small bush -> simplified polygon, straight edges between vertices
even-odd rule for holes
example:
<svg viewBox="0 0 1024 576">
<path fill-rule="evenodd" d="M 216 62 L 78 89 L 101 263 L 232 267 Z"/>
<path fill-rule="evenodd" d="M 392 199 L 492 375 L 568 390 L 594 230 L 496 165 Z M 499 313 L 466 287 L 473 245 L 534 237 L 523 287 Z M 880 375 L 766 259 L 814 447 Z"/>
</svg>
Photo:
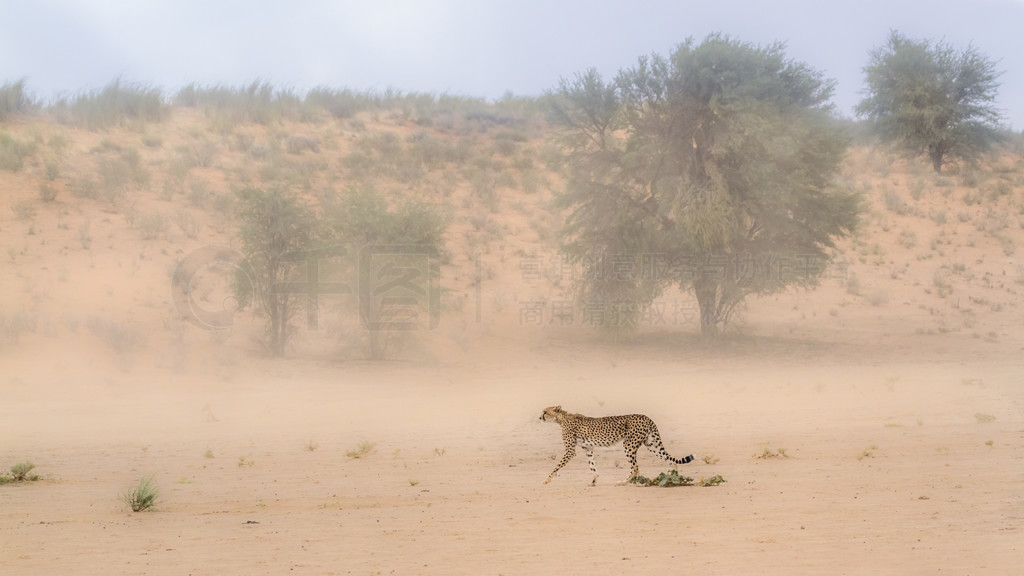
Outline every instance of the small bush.
<svg viewBox="0 0 1024 576">
<path fill-rule="evenodd" d="M 38 476 L 29 474 L 36 466 L 30 461 L 20 463 L 16 464 L 10 468 L 11 477 L 15 481 L 19 481 L 38 480 Z"/>
<path fill-rule="evenodd" d="M 883 192 L 883 199 L 887 209 L 900 215 L 905 215 L 909 213 L 911 209 L 902 196 L 890 188 L 886 187 Z"/>
<path fill-rule="evenodd" d="M 375 443 L 368 441 L 362 441 L 355 449 L 347 451 L 346 454 L 349 458 L 358 459 L 363 457 L 372 452 L 375 447 Z"/>
<path fill-rule="evenodd" d="M 121 493 L 121 500 L 134 512 L 138 512 L 146 510 L 153 507 L 160 493 L 153 484 L 154 475 L 142 478 L 136 488 L 127 490 Z"/>
<path fill-rule="evenodd" d="M 154 240 L 163 237 L 167 230 L 167 218 L 162 212 L 155 212 L 153 213 L 145 214 L 140 217 L 137 226 L 142 238 L 146 240 Z"/>
<path fill-rule="evenodd" d="M 9 473 L 5 474 L 0 474 L 0 484 L 12 483 L 14 482 L 39 481 L 40 475 L 30 473 L 36 466 L 30 461 L 26 461 L 14 465 L 9 469 Z"/>
<path fill-rule="evenodd" d="M 83 178 L 74 180 L 70 183 L 69 188 L 73 196 L 83 198 L 96 199 L 99 193 L 98 187 L 95 181 Z"/>
<path fill-rule="evenodd" d="M 53 181 L 60 178 L 60 168 L 56 161 L 50 160 L 46 160 L 44 167 L 44 175 L 48 181 Z"/>
<path fill-rule="evenodd" d="M 917 237 L 916 233 L 912 230 L 907 229 L 900 232 L 899 237 L 899 241 L 905 248 L 910 249 L 916 246 L 917 241 Z"/>
<path fill-rule="evenodd" d="M 163 138 L 158 134 L 148 133 L 141 136 L 141 141 L 144 146 L 151 149 L 155 149 L 162 148 L 163 144 Z"/>
<path fill-rule="evenodd" d="M 969 192 L 964 194 L 963 201 L 964 203 L 969 206 L 977 205 L 982 203 L 983 199 L 982 193 L 979 191 L 975 191 L 973 192 Z"/>
<path fill-rule="evenodd" d="M 699 486 L 705 487 L 716 486 L 726 482 L 726 480 L 720 475 L 716 475 L 706 478 L 702 478 L 698 483 Z"/>
<path fill-rule="evenodd" d="M 320 142 L 317 138 L 293 136 L 287 139 L 285 145 L 286 151 L 291 154 L 300 154 L 305 151 L 309 150 L 315 153 L 320 153 Z"/>
<path fill-rule="evenodd" d="M 197 218 L 190 212 L 186 209 L 182 208 L 177 211 L 176 216 L 176 223 L 181 230 L 188 238 L 195 239 L 201 229 L 201 225 Z"/>
<path fill-rule="evenodd" d="M 56 198 L 58 193 L 56 189 L 46 184 L 41 184 L 39 190 L 39 195 L 41 200 L 46 203 L 53 202 Z"/>
</svg>

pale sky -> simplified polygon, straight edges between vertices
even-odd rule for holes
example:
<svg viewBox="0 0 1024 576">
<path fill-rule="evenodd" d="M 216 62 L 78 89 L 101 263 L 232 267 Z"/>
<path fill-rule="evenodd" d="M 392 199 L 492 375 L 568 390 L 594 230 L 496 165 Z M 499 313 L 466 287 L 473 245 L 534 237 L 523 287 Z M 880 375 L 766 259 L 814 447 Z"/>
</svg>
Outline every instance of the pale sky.
<svg viewBox="0 0 1024 576">
<path fill-rule="evenodd" d="M 170 95 L 187 83 L 239 85 L 260 79 L 301 92 L 319 85 L 358 90 L 395 88 L 402 91 L 498 98 L 505 93 L 536 96 L 555 86 L 559 79 L 593 67 L 608 77 L 651 52 L 666 54 L 689 36 L 699 40 L 716 31 L 757 44 L 785 41 L 788 56 L 813 66 L 839 82 L 834 100 L 841 114 L 851 115 L 863 87 L 863 70 L 870 48 L 884 44 L 890 28 L 912 38 L 943 39 L 960 48 L 972 43 L 1003 70 L 998 104 L 1015 130 L 1024 129 L 1024 0 L 635 0 L 614 2 L 607 0 L 523 0 L 492 2 L 485 0 L 245 0 L 0 0 L 0 83 L 25 78 L 31 91 L 42 98 L 100 88 L 117 77 L 158 87 Z"/>
</svg>

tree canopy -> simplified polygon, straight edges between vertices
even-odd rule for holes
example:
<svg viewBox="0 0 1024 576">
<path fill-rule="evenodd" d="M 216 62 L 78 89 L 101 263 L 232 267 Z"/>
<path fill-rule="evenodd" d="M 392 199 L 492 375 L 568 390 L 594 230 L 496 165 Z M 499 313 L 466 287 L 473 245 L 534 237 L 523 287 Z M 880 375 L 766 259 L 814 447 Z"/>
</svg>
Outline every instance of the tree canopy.
<svg viewBox="0 0 1024 576">
<path fill-rule="evenodd" d="M 868 64 L 864 69 L 867 95 L 857 106 L 857 114 L 871 121 L 878 135 L 886 141 L 896 142 L 913 155 L 926 154 L 937 174 L 951 157 L 972 161 L 996 139 L 998 125 L 1003 117 L 994 104 L 999 85 L 995 63 L 972 46 L 960 51 L 943 41 L 936 42 L 909 39 L 896 31 L 892 31 L 886 44 L 871 51 Z"/>
<path fill-rule="evenodd" d="M 564 230 L 564 252 L 581 267 L 577 288 L 584 306 L 597 302 L 609 311 L 601 324 L 615 329 L 631 326 L 666 288 L 673 285 L 696 296 L 702 333 L 715 334 L 748 295 L 776 292 L 790 285 L 812 282 L 823 271 L 835 238 L 853 229 L 859 208 L 859 197 L 836 184 L 836 175 L 848 142 L 834 118 L 830 101 L 834 83 L 806 65 L 786 59 L 783 44 L 760 47 L 712 34 L 699 45 L 689 39 L 667 56 L 646 56 L 608 82 L 592 69 L 560 83 L 554 102 L 554 118 L 562 126 L 570 167 L 567 187 L 557 201 L 571 211 Z"/>
<path fill-rule="evenodd" d="M 243 306 L 253 301 L 257 312 L 266 317 L 267 345 L 270 353 L 277 356 L 283 355 L 291 332 L 289 322 L 298 311 L 300 294 L 278 289 L 293 278 L 294 256 L 310 248 L 317 235 L 317 224 L 314 212 L 294 194 L 275 189 L 246 188 L 235 193 L 240 201 L 238 211 L 241 222 L 239 233 L 243 252 L 249 265 L 245 270 L 246 276 L 237 280 L 236 295 Z"/>
</svg>

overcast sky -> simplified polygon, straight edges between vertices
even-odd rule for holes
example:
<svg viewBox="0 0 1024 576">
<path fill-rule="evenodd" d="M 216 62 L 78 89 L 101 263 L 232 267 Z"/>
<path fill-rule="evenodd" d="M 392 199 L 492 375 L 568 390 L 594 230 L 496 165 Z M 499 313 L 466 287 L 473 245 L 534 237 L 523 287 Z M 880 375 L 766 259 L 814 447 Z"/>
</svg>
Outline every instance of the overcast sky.
<svg viewBox="0 0 1024 576">
<path fill-rule="evenodd" d="M 520 0 L 497 2 L 482 0 L 242 0 L 0 0 L 0 82 L 27 78 L 29 88 L 40 97 L 100 88 L 116 77 L 151 84 L 171 94 L 186 83 L 241 85 L 258 78 L 301 91 L 319 85 L 360 90 L 394 88 L 401 90 L 497 98 L 507 92 L 534 96 L 554 87 L 559 78 L 593 67 L 609 77 L 647 53 L 666 53 L 689 36 L 698 40 L 715 31 L 758 44 L 785 41 L 789 57 L 808 63 L 838 81 L 835 103 L 848 116 L 861 96 L 864 66 L 870 48 L 883 44 L 891 28 L 913 38 L 944 39 L 960 48 L 972 43 L 997 63 L 1003 73 L 998 105 L 1016 130 L 1024 127 L 1024 0 L 651 0 L 609 1 Z"/>
</svg>

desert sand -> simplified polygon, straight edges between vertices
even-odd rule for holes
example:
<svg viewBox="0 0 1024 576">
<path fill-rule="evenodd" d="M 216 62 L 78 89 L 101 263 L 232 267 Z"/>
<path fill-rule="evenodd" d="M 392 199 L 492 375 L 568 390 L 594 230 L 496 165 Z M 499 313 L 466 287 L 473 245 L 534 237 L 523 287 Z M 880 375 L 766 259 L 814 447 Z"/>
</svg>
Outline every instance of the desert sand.
<svg viewBox="0 0 1024 576">
<path fill-rule="evenodd" d="M 521 342 L 494 341 L 485 359 L 449 364 L 282 362 L 247 358 L 228 378 L 133 373 L 92 379 L 85 370 L 40 369 L 41 359 L 9 359 L 2 416 L 3 456 L 10 462 L 32 459 L 45 479 L 0 489 L 4 563 L 16 573 L 133 574 L 276 574 L 290 571 L 314 574 L 417 574 L 644 573 L 688 569 L 710 574 L 931 574 L 1012 574 L 1019 570 L 1024 519 L 1020 368 L 1017 360 L 955 358 L 873 361 L 871 347 L 859 358 L 838 358 L 826 350 L 734 350 L 705 357 L 695 345 L 668 359 L 644 350 L 561 343 L 524 347 Z M 728 482 L 716 487 L 645 488 L 615 485 L 628 474 L 620 449 L 597 450 L 599 485 L 590 488 L 585 456 L 576 457 L 549 485 L 541 485 L 561 453 L 558 427 L 538 421 L 541 408 L 555 402 L 587 414 L 643 412 L 655 419 L 673 455 L 697 454 L 680 472 L 695 478 L 721 474 Z M 116 498 L 118 491 L 153 473 L 162 495 L 155 511 L 133 514 Z M 652 453 L 640 452 L 641 472 L 651 476 L 666 468 Z M 372 451 L 359 458 L 347 457 L 362 442 L 373 442 Z M 975 414 L 992 414 L 993 422 L 980 422 Z"/>
<path fill-rule="evenodd" d="M 694 326 L 645 326 L 625 342 L 615 342 L 587 327 L 523 323 L 516 304 L 565 289 L 524 277 L 521 254 L 555 255 L 557 221 L 547 214 L 550 189 L 519 197 L 506 190 L 497 213 L 473 206 L 462 183 L 449 201 L 499 226 L 492 238 L 470 237 L 471 221 L 459 211 L 450 231 L 453 259 L 440 280 L 467 303 L 446 308 L 439 325 L 390 361 L 369 362 L 334 331 L 299 335 L 283 359 L 261 354 L 259 320 L 243 313 L 229 332 L 208 332 L 181 320 L 170 301 L 170 274 L 180 257 L 201 245 L 233 243 L 234 225 L 210 212 L 158 194 L 164 152 L 204 134 L 205 121 L 180 110 L 174 122 L 161 126 L 162 148 L 140 150 L 155 176 L 150 189 L 138 191 L 132 214 L 182 210 L 199 218 L 199 230 L 169 227 L 154 237 L 141 237 L 123 205 L 75 197 L 58 181 L 58 201 L 44 205 L 36 199 L 42 166 L 4 175 L 0 229 L 8 260 L 0 267 L 5 338 L 0 349 L 0 469 L 31 460 L 41 480 L 0 485 L 0 572 L 7 574 L 655 574 L 1020 574 L 1024 565 L 1024 318 L 1019 302 L 1024 276 L 1012 240 L 1021 241 L 1019 187 L 988 206 L 962 203 L 970 188 L 927 189 L 907 214 L 885 208 L 883 187 L 905 194 L 914 181 L 931 181 L 927 173 L 860 150 L 851 155 L 850 179 L 868 181 L 870 210 L 861 233 L 840 247 L 834 271 L 816 288 L 751 300 L 742 318 L 714 343 L 701 340 Z M 697 458 L 679 471 L 697 480 L 721 474 L 724 485 L 665 488 L 620 486 L 629 470 L 621 448 L 597 449 L 598 485 L 591 487 L 586 457 L 580 453 L 548 486 L 542 483 L 563 453 L 558 426 L 537 419 L 552 404 L 593 416 L 644 412 L 655 420 L 670 454 Z M 64 175 L 89 174 L 89 152 L 106 140 L 137 146 L 139 133 L 128 129 L 99 134 L 44 123 L 7 126 L 17 138 L 63 133 L 70 149 Z M 232 165 L 246 158 L 223 147 L 212 166 L 193 169 L 215 191 L 227 190 Z M 155 508 L 133 514 L 118 496 L 151 474 L 160 492 Z M 344 153 L 351 140 L 344 125 L 320 128 L 326 155 Z M 641 448 L 640 473 L 653 477 L 668 467 Z M 976 223 L 1010 214 L 998 238 Z M 487 274 L 474 290 L 472 255 L 480 253 Z M 9 206 L 37 206 L 29 218 Z M 301 134 L 307 124 L 272 128 Z"/>
</svg>

